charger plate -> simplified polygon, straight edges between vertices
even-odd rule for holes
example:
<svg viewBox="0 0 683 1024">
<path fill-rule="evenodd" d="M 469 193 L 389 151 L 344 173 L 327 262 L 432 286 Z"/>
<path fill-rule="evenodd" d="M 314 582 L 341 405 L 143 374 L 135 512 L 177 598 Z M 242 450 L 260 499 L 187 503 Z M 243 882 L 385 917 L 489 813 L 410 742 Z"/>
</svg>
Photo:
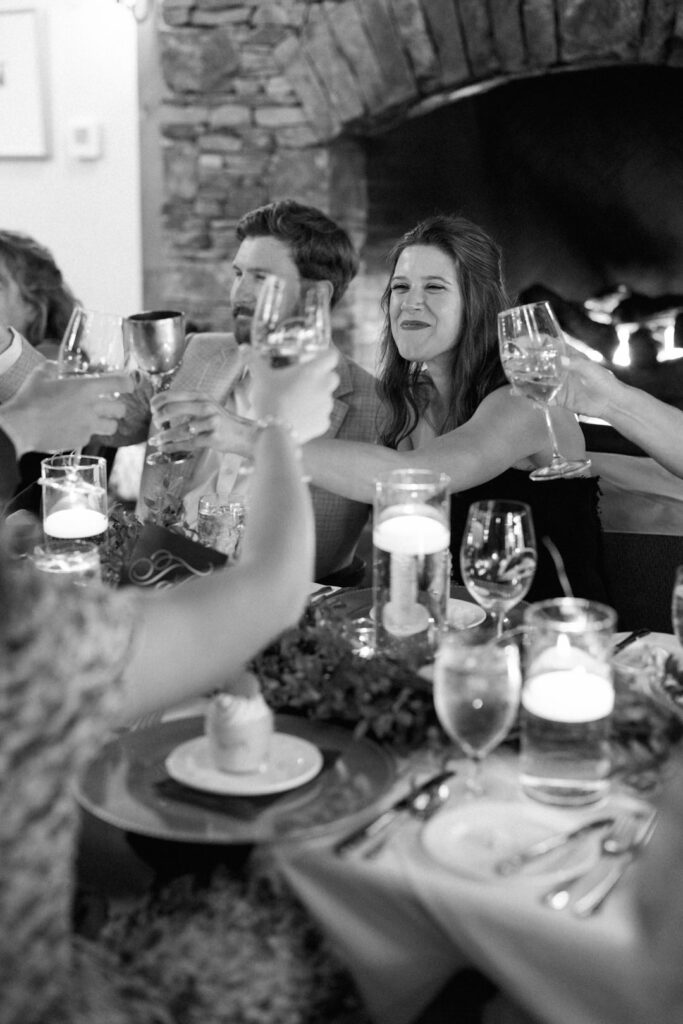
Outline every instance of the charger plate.
<svg viewBox="0 0 683 1024">
<path fill-rule="evenodd" d="M 87 765 L 78 782 L 75 796 L 83 808 L 97 818 L 128 832 L 164 840 L 212 844 L 239 844 L 288 840 L 336 833 L 337 828 L 346 830 L 384 795 L 395 779 L 396 769 L 392 754 L 369 739 L 355 739 L 348 729 L 287 715 L 275 716 L 276 732 L 301 738 L 321 750 L 323 766 L 310 782 L 284 793 L 258 796 L 223 795 L 195 790 L 171 778 L 165 766 L 166 758 L 180 745 L 203 735 L 203 717 L 184 718 L 126 732 L 107 742 Z"/>
</svg>

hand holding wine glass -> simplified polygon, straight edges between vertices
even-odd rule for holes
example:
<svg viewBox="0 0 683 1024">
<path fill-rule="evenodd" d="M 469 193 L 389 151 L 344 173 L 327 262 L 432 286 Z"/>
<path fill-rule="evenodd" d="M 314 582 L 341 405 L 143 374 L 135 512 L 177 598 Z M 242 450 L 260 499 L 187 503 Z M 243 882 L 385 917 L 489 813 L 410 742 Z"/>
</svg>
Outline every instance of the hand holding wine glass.
<svg viewBox="0 0 683 1024">
<path fill-rule="evenodd" d="M 488 500 L 473 503 L 469 510 L 460 550 L 460 565 L 463 582 L 474 600 L 495 618 L 497 635 L 502 633 L 505 615 L 527 595 L 537 566 L 537 551 L 532 515 L 529 506 L 521 502 Z"/>
<path fill-rule="evenodd" d="M 533 480 L 544 480 L 583 474 L 590 468 L 590 460 L 586 459 L 568 461 L 560 452 L 550 413 L 549 404 L 564 382 L 568 372 L 567 349 L 563 333 L 548 302 L 538 302 L 506 309 L 498 314 L 498 330 L 501 361 L 508 380 L 519 393 L 539 406 L 544 414 L 553 452 L 550 465 L 534 469 L 530 475 Z"/>
<path fill-rule="evenodd" d="M 442 632 L 434 667 L 434 703 L 438 719 L 449 737 L 458 743 L 470 761 L 471 769 L 466 785 L 470 796 L 481 796 L 484 792 L 482 766 L 484 759 L 505 737 L 513 724 L 518 709 L 521 686 L 520 652 L 515 644 L 504 639 L 493 639 L 478 630 L 458 630 L 446 627 Z"/>
</svg>

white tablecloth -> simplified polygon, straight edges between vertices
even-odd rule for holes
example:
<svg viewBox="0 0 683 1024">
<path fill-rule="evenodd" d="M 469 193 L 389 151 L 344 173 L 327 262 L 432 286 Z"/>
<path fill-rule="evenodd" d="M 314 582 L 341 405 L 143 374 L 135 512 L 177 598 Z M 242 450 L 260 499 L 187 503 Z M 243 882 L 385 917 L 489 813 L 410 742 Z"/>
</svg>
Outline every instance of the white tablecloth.
<svg viewBox="0 0 683 1024">
<path fill-rule="evenodd" d="M 439 865 L 422 848 L 419 824 L 413 821 L 402 827 L 375 861 L 336 857 L 328 840 L 281 848 L 271 851 L 291 885 L 334 943 L 353 974 L 376 1024 L 408 1024 L 424 1009 L 456 970 L 468 965 L 478 966 L 530 1012 L 553 1024 L 654 1024 L 642 968 L 645 956 L 636 927 L 628 874 L 597 915 L 581 920 L 565 911 L 553 911 L 540 904 L 538 895 L 548 887 L 548 878 L 474 880 Z M 551 831 L 603 811 L 605 803 L 582 809 L 545 808 L 521 794 L 510 755 L 493 755 L 486 769 L 493 796 L 514 802 L 522 816 L 533 808 L 533 815 L 546 814 Z M 465 801 L 462 784 L 463 769 L 442 815 Z M 674 638 L 657 634 L 649 639 L 675 649 Z M 617 793 L 608 798 L 607 805 L 632 799 Z"/>
</svg>

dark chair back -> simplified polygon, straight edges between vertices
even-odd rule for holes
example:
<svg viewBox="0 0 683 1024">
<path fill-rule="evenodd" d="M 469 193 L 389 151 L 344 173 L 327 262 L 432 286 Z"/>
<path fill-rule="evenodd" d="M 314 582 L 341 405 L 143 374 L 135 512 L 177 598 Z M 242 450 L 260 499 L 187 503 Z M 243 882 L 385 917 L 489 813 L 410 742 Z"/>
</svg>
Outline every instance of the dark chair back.
<svg viewBox="0 0 683 1024">
<path fill-rule="evenodd" d="M 673 535 L 611 532 L 604 532 L 604 562 L 609 601 L 618 613 L 617 630 L 628 631 L 643 627 L 659 632 L 672 632 L 671 599 L 676 566 L 683 563 L 683 537 Z"/>
</svg>

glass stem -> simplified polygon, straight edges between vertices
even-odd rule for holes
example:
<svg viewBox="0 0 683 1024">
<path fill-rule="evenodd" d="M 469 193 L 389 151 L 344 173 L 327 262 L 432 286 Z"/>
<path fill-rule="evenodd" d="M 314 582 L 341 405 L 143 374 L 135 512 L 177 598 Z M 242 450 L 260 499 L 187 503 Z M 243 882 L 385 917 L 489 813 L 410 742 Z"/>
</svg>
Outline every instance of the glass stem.
<svg viewBox="0 0 683 1024">
<path fill-rule="evenodd" d="M 548 404 L 544 403 L 542 407 L 545 418 L 548 431 L 552 446 L 552 457 L 551 464 L 561 463 L 565 462 L 559 450 L 558 444 Z"/>
<path fill-rule="evenodd" d="M 484 791 L 483 780 L 483 755 L 479 754 L 474 754 L 469 757 L 470 766 L 469 773 L 466 783 L 466 789 L 468 794 L 474 797 L 478 797 L 482 795 Z"/>
</svg>

